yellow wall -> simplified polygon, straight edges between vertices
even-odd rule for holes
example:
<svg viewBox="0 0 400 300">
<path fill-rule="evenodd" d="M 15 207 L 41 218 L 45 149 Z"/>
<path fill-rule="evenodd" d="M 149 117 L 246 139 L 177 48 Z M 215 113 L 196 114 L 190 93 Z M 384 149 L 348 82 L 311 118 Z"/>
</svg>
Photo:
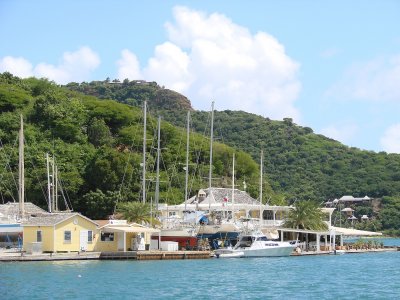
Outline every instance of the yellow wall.
<svg viewBox="0 0 400 300">
<path fill-rule="evenodd" d="M 55 251 L 80 251 L 80 232 L 83 230 L 91 230 L 93 233 L 93 239 L 92 243 L 87 243 L 87 251 L 93 251 L 98 237 L 97 232 L 96 225 L 79 215 L 77 215 L 56 225 L 55 238 Z M 64 231 L 71 231 L 71 243 L 64 242 Z M 76 224 L 74 224 L 74 220 Z"/>
<path fill-rule="evenodd" d="M 120 236 L 123 238 L 123 233 L 120 234 L 116 232 L 114 234 L 114 241 L 110 242 L 111 241 L 101 241 L 101 230 L 98 230 L 96 236 L 98 236 L 97 243 L 95 249 L 95 251 L 118 251 L 118 240 Z M 136 233 L 126 233 L 126 242 L 125 246 L 127 251 L 131 248 L 131 239 L 137 235 Z"/>
<path fill-rule="evenodd" d="M 101 241 L 101 230 L 97 230 L 96 235 L 96 240 L 95 251 L 101 251 L 99 252 L 106 251 L 117 251 L 118 245 L 118 243 L 117 234 L 114 234 L 114 241 Z"/>
<path fill-rule="evenodd" d="M 42 251 L 45 252 L 54 252 L 53 245 L 53 226 L 24 226 L 23 229 L 23 250 L 26 251 L 29 246 L 29 244 L 33 242 L 37 242 L 37 231 L 40 230 L 42 231 Z"/>
</svg>

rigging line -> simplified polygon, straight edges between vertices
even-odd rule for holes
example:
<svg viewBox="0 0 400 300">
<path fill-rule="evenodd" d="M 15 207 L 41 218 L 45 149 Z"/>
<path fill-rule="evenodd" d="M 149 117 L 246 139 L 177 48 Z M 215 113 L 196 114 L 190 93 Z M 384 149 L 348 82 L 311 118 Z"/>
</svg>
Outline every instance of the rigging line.
<svg viewBox="0 0 400 300">
<path fill-rule="evenodd" d="M 70 204 L 71 210 L 72 211 L 73 211 L 72 200 L 71 202 L 70 197 L 68 193 L 68 191 L 66 188 L 65 193 L 67 196 L 67 198 Z"/>
<path fill-rule="evenodd" d="M 153 135 L 151 139 L 150 149 L 149 154 L 146 158 L 146 166 L 148 166 L 147 162 L 150 160 L 150 156 L 152 159 L 154 155 L 154 149 L 156 141 L 156 140 L 154 137 L 155 132 L 156 128 L 153 127 Z M 149 184 L 146 185 L 146 194 L 149 194 L 151 189 L 152 189 L 153 182 L 150 180 L 149 179 Z M 153 169 L 150 171 L 154 172 L 156 161 L 154 161 L 153 164 Z M 151 127 L 151 121 L 148 122 L 150 129 Z M 148 140 L 147 138 L 146 141 Z"/>
<path fill-rule="evenodd" d="M 115 207 L 118 203 L 119 199 L 121 196 L 121 192 L 124 185 L 125 177 L 127 172 L 131 157 L 132 157 L 132 151 L 129 151 L 128 159 L 126 164 L 125 167 L 122 180 L 120 186 L 118 194 L 119 196 L 116 201 Z M 132 138 L 132 142 L 130 147 L 132 150 L 134 145 L 134 141 Z M 132 126 L 132 122 L 129 126 L 129 127 Z M 114 210 L 114 215 L 115 213 L 115 209 Z"/>
<path fill-rule="evenodd" d="M 178 184 L 182 185 L 180 181 L 179 181 L 180 179 L 178 175 L 179 173 L 178 167 L 180 164 L 178 161 L 178 155 L 176 155 L 175 158 L 175 160 L 172 166 L 172 171 L 169 182 L 168 191 L 168 196 L 172 190 L 172 181 L 175 175 L 176 179 L 177 177 L 178 183 Z M 182 128 L 182 134 L 178 136 L 180 136 L 177 153 L 180 153 L 183 147 L 182 147 L 184 139 L 185 135 L 186 137 L 186 133 Z"/>
<path fill-rule="evenodd" d="M 133 175 L 135 171 L 135 165 L 132 166 L 132 169 L 129 175 L 129 177 L 125 182 L 126 174 L 127 170 L 128 170 L 130 158 L 129 158 L 125 169 L 123 179 L 120 185 L 119 194 L 122 200 L 122 194 L 123 190 L 128 191 L 131 186 Z M 132 142 L 129 149 L 129 156 L 132 157 L 134 152 L 139 152 L 139 145 L 140 143 L 135 144 L 135 139 L 133 135 L 132 137 Z M 137 119 L 136 122 L 132 122 L 130 125 L 133 129 L 140 126 L 143 122 L 143 115 L 139 114 Z M 139 193 L 141 193 L 141 189 L 140 188 Z M 118 203 L 119 199 L 117 199 Z"/>
<path fill-rule="evenodd" d="M 129 178 L 127 181 L 127 183 L 122 186 L 121 191 L 123 190 L 127 191 L 131 188 L 133 180 L 133 175 L 137 170 L 135 166 L 136 165 L 133 165 L 131 170 Z M 134 140 L 133 138 L 132 143 L 131 153 L 137 152 L 138 153 L 139 152 L 139 148 L 141 145 L 140 139 L 139 139 L 137 144 L 135 144 L 135 138 Z M 135 126 L 138 127 L 143 123 L 143 116 L 141 115 L 139 115 L 139 117 Z M 142 186 L 140 186 L 138 191 L 138 195 L 140 195 Z M 137 201 L 141 200 L 138 197 Z M 138 175 L 140 172 L 139 170 L 139 172 Z"/>
<path fill-rule="evenodd" d="M 28 143 L 27 143 L 25 139 L 24 138 L 24 143 L 25 147 L 28 151 L 26 151 L 26 156 L 30 159 L 29 162 L 30 162 L 32 166 L 34 171 L 36 171 L 36 167 L 33 161 L 32 157 L 29 156 L 29 152 L 30 147 Z M 38 176 L 38 172 L 33 172 L 36 176 L 36 178 L 38 182 L 45 199 L 46 199 L 47 205 L 48 203 L 47 194 L 42 185 L 40 180 Z"/>
<path fill-rule="evenodd" d="M 15 191 L 18 191 L 18 185 L 11 167 L 10 163 L 11 159 L 11 154 L 13 153 L 10 153 L 8 157 L 8 159 L 6 159 L 6 166 L 5 168 L 6 170 L 8 166 L 8 171 L 10 172 L 13 183 L 14 183 Z M 16 138 L 12 147 L 10 148 L 15 149 L 19 139 L 18 134 L 17 134 Z M 15 199 L 12 194 L 11 189 L 9 189 L 9 190 L 11 197 L 15 203 Z M 4 148 L 3 145 L 2 143 L 2 148 Z M 1 177 L 0 179 L 2 179 Z"/>
<path fill-rule="evenodd" d="M 175 155 L 175 160 L 171 168 L 172 171 L 170 177 L 167 172 L 168 181 L 168 185 L 167 194 L 168 195 L 171 193 L 172 189 L 172 179 L 175 177 L 177 177 L 178 182 L 179 180 L 179 176 L 177 176 L 178 172 L 178 167 L 177 169 L 178 161 L 178 155 Z M 178 146 L 178 153 L 180 153 L 180 151 L 182 148 L 183 137 L 181 134 Z M 163 161 L 164 165 L 164 169 L 167 170 L 164 160 Z M 168 201 L 169 199 L 170 198 L 165 199 Z"/>
<path fill-rule="evenodd" d="M 198 176 L 198 177 L 202 183 L 203 179 L 201 177 L 200 170 L 201 172 L 201 167 L 199 163 L 200 159 L 200 156 L 203 151 L 203 143 L 200 142 L 200 146 L 198 150 L 196 152 L 196 150 L 195 151 L 196 155 L 196 166 L 194 170 L 193 170 L 191 182 L 190 187 L 190 193 L 192 190 L 192 188 L 194 184 L 194 182 L 196 178 L 196 173 Z M 207 129 L 209 125 L 211 122 L 211 112 L 209 112 L 208 115 L 207 122 L 207 126 L 205 126 L 203 134 L 203 138 L 204 137 L 206 136 Z M 196 139 L 194 143 L 195 145 L 195 149 L 198 148 L 196 146 Z"/>
<path fill-rule="evenodd" d="M 64 201 L 64 203 L 67 209 L 71 208 L 70 209 L 70 211 L 73 211 L 72 203 L 71 203 L 70 199 L 65 197 L 63 186 L 63 180 L 59 177 L 58 176 L 58 181 L 60 186 L 60 190 Z M 69 201 L 69 205 L 68 203 Z"/>
</svg>

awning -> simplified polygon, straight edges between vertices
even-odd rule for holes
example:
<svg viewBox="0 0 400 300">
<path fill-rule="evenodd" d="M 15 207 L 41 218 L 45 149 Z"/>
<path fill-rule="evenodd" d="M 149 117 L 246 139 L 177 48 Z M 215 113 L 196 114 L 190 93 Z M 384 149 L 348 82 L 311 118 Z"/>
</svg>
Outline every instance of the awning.
<svg viewBox="0 0 400 300">
<path fill-rule="evenodd" d="M 380 236 L 383 234 L 380 232 L 374 232 L 370 231 L 358 230 L 349 228 L 333 227 L 332 225 L 331 230 L 336 232 L 336 233 L 345 235 L 346 236 Z"/>
<path fill-rule="evenodd" d="M 329 231 L 325 231 L 307 230 L 302 229 L 284 228 L 275 228 L 283 232 L 289 232 L 300 233 L 320 235 L 320 236 L 325 235 L 330 235 L 330 233 Z"/>
<path fill-rule="evenodd" d="M 161 231 L 158 229 L 145 227 L 133 226 L 106 226 L 101 229 L 104 232 L 110 232 L 108 233 L 116 232 L 135 233 L 157 233 Z"/>
</svg>

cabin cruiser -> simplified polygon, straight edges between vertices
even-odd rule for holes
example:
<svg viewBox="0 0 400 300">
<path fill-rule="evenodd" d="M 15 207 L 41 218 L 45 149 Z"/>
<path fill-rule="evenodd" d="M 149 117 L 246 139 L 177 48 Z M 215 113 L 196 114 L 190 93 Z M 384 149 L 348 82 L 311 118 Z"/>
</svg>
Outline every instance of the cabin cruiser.
<svg viewBox="0 0 400 300">
<path fill-rule="evenodd" d="M 233 248 L 229 249 L 219 249 L 215 250 L 215 255 L 217 258 L 240 257 L 270 257 L 289 256 L 296 246 L 287 242 L 276 241 L 274 240 L 269 240 L 266 235 L 259 230 L 255 230 L 249 233 L 245 231 L 239 235 L 239 239 L 237 243 Z"/>
</svg>

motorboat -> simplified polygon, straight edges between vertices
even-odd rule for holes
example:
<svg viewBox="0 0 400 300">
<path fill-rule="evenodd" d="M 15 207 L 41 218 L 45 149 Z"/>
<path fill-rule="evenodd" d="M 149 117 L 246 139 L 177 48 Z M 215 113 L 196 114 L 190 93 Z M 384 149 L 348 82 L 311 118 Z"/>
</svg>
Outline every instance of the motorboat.
<svg viewBox="0 0 400 300">
<path fill-rule="evenodd" d="M 228 257 L 228 255 L 235 257 L 275 257 L 290 256 L 295 247 L 295 245 L 285 242 L 277 241 L 268 239 L 266 235 L 259 230 L 255 230 L 250 233 L 244 232 L 239 235 L 239 239 L 236 245 L 231 249 L 219 249 L 215 250 L 215 256 L 219 258 L 220 257 Z"/>
<path fill-rule="evenodd" d="M 346 250 L 340 249 L 338 250 L 334 250 L 330 252 L 330 254 L 337 255 L 341 255 L 346 254 Z"/>
</svg>

